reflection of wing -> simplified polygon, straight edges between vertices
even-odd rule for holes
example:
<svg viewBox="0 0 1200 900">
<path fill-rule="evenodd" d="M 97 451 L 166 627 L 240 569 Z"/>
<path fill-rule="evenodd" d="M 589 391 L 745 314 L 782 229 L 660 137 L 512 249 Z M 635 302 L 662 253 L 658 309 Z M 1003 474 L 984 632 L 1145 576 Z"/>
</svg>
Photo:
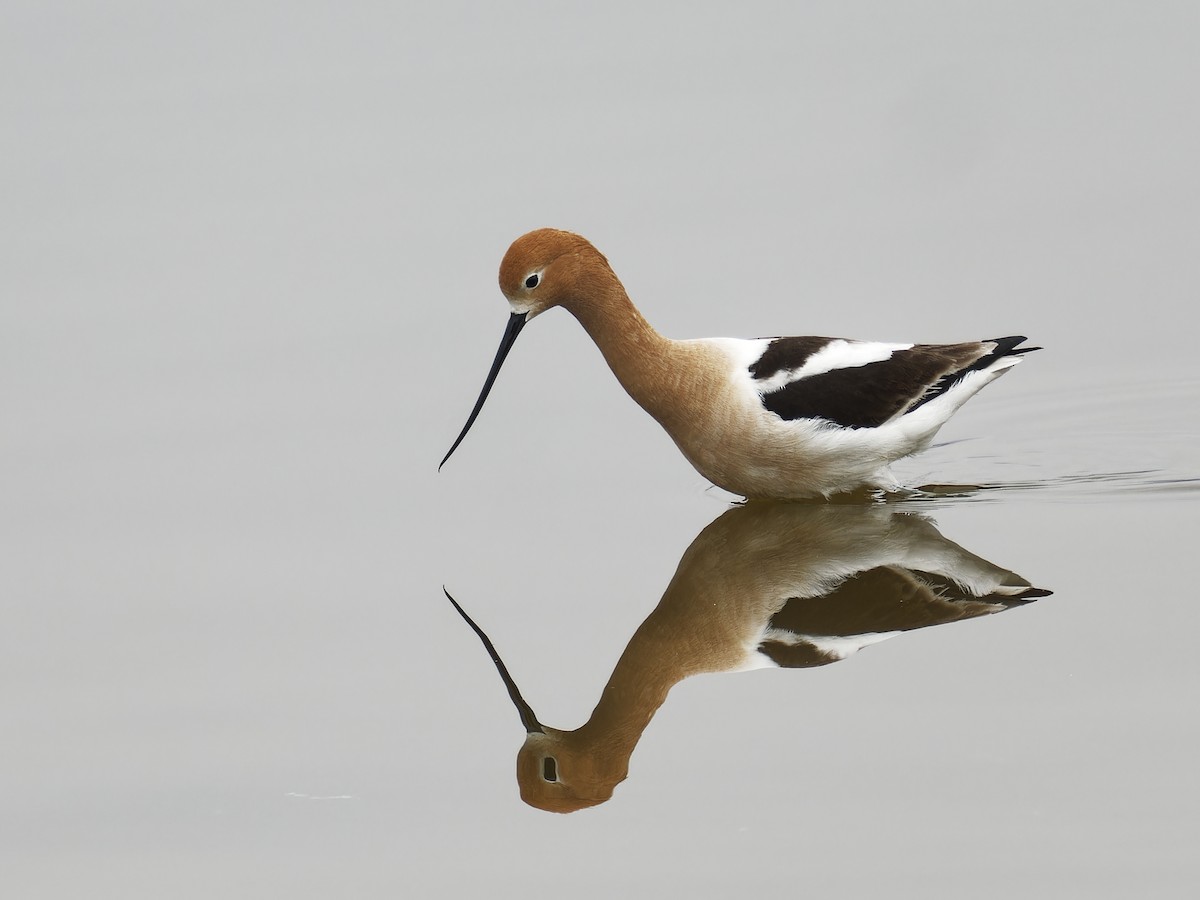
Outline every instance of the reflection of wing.
<svg viewBox="0 0 1200 900">
<path fill-rule="evenodd" d="M 770 618 L 758 650 L 780 667 L 813 667 L 841 660 L 867 645 L 910 630 L 993 613 L 1046 596 L 1051 592 L 1033 587 L 1015 575 L 997 592 L 981 597 L 966 592 L 952 580 L 941 575 L 909 570 L 894 566 L 882 566 L 853 575 L 821 597 L 792 598 Z"/>
<path fill-rule="evenodd" d="M 1004 358 L 1018 355 L 1037 348 L 1015 348 L 1026 338 L 1015 336 L 976 342 L 946 345 L 916 345 L 888 344 L 813 337 L 778 338 L 771 340 L 761 357 L 749 369 L 765 408 L 786 420 L 818 418 L 849 428 L 877 427 L 951 390 L 969 373 L 986 369 Z"/>
</svg>

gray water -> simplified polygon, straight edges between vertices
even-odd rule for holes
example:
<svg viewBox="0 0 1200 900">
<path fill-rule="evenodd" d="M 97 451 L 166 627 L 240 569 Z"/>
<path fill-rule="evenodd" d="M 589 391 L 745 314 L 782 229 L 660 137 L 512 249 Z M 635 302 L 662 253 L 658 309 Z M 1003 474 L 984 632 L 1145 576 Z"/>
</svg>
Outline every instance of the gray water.
<svg viewBox="0 0 1200 900">
<path fill-rule="evenodd" d="M 778 893 L 921 897 L 1191 897 L 1197 884 L 1199 611 L 1190 574 L 1200 522 L 1200 371 L 1195 360 L 1200 186 L 1200 18 L 1192 4 L 807 4 L 800 9 L 441 3 L 435 10 L 248 4 L 175 7 L 9 4 L 1 16 L 4 265 L 0 267 L 0 722 L 0 860 L 6 895 L 25 897 L 522 896 L 548 890 L 586 897 Z M 627 399 L 578 325 L 561 311 L 539 318 L 522 336 L 473 432 L 440 474 L 434 470 L 473 403 L 507 316 L 494 273 L 510 240 L 543 224 L 581 231 L 605 253 L 648 319 L 671 337 L 805 333 L 942 342 L 1022 332 L 1044 348 L 967 404 L 928 452 L 897 467 L 906 484 L 961 487 L 841 512 L 796 513 L 738 539 L 781 542 L 779 564 L 820 568 L 831 514 L 869 548 L 873 515 L 1054 593 L 994 614 L 906 630 L 827 666 L 701 674 L 678 681 L 641 732 L 608 802 L 564 816 L 522 803 L 515 768 L 525 731 L 486 652 L 441 593 L 444 585 L 488 633 L 541 723 L 570 730 L 587 722 L 632 638 L 664 621 L 664 666 L 695 659 L 673 637 L 712 627 L 693 601 L 663 599 L 683 559 L 702 558 L 700 585 L 731 583 L 719 610 L 754 600 L 735 576 L 746 554 L 705 555 L 702 533 L 748 515 L 692 471 L 657 425 Z"/>
</svg>

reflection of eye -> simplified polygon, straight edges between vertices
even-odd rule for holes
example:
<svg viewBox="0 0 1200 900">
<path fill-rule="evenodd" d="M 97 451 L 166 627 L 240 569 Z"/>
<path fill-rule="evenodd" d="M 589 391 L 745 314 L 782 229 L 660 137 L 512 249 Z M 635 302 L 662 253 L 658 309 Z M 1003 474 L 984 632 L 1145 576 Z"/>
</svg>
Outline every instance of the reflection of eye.
<svg viewBox="0 0 1200 900">
<path fill-rule="evenodd" d="M 525 286 L 530 289 L 535 288 L 539 282 L 539 275 L 535 273 L 528 276 L 525 282 Z"/>
<path fill-rule="evenodd" d="M 544 781 L 552 783 L 558 782 L 556 760 L 552 757 L 548 757 L 543 758 L 543 770 L 542 774 Z"/>
</svg>

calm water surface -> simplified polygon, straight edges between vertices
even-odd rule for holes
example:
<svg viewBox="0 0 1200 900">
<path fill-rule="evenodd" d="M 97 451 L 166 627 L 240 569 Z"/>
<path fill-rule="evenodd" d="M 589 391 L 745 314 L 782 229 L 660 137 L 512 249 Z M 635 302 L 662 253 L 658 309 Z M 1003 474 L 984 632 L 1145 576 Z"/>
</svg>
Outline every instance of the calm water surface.
<svg viewBox="0 0 1200 900">
<path fill-rule="evenodd" d="M 389 496 L 424 532 L 396 529 L 390 504 L 361 522 L 325 501 L 319 521 L 280 498 L 277 518 L 234 524 L 229 493 L 180 495 L 186 542 L 149 515 L 110 535 L 98 519 L 63 523 L 27 510 L 36 527 L 10 538 L 16 574 L 52 602 L 22 611 L 5 660 L 23 690 L 8 692 L 9 755 L 5 852 L 20 881 L 65 896 L 84 879 L 106 892 L 171 889 L 186 897 L 256 883 L 301 894 L 488 891 L 514 897 L 528 880 L 570 879 L 578 896 L 606 896 L 632 873 L 656 890 L 676 883 L 703 897 L 777 885 L 781 860 L 801 869 L 811 890 L 840 890 L 849 877 L 865 893 L 1008 896 L 1014 893 L 1179 896 L 1197 872 L 1189 841 L 1197 828 L 1194 691 L 1200 671 L 1190 644 L 1200 620 L 1188 583 L 1199 513 L 1195 438 L 1172 411 L 1200 399 L 1196 381 L 1100 391 L 1072 402 L 1069 432 L 1020 436 L 1020 423 L 1050 421 L 1066 396 L 1010 377 L 979 397 L 993 407 L 950 427 L 955 438 L 904 464 L 905 476 L 942 485 L 895 502 L 741 505 L 700 483 L 668 446 L 604 490 L 565 458 L 549 459 L 520 484 L 501 480 L 483 502 L 446 485 L 484 479 L 482 453 L 518 436 L 483 432 L 457 468 Z M 545 733 L 529 738 L 482 644 L 443 597 L 444 583 L 487 632 Z M 652 429 L 632 429 L 628 441 L 666 444 Z M 364 502 L 376 485 L 352 478 L 349 489 Z M 982 421 L 1009 438 L 970 433 Z M 1113 416 L 1139 427 L 1114 431 Z"/>
<path fill-rule="evenodd" d="M 1200 525 L 1200 373 L 1195 360 L 1200 261 L 1200 17 L 1194 4 L 621 4 L 550 8 L 532 2 L 285 6 L 7 3 L 0 24 L 3 260 L 0 287 L 0 894 L 22 898 L 736 896 L 1192 898 L 1200 881 L 1195 557 Z M 1044 348 L 963 407 L 930 451 L 897 467 L 905 483 L 930 489 L 889 503 L 745 505 L 705 484 L 619 388 L 577 323 L 551 311 L 524 331 L 477 425 L 440 475 L 434 471 L 474 400 L 505 321 L 495 268 L 512 238 L 541 225 L 577 229 L 606 254 L 649 320 L 669 336 L 826 334 L 894 341 L 951 341 L 1022 332 Z M 445 598 L 444 586 L 488 635 L 541 731 L 531 738 L 480 640 Z"/>
</svg>

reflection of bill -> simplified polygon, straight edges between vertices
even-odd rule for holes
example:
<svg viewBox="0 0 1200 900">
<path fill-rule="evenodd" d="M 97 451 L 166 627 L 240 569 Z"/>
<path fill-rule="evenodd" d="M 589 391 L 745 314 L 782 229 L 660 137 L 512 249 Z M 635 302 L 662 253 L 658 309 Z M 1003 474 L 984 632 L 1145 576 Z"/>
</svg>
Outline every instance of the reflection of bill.
<svg viewBox="0 0 1200 900">
<path fill-rule="evenodd" d="M 842 660 L 865 646 L 911 630 L 997 612 L 1049 594 L 1010 571 L 993 565 L 943 537 L 927 519 L 886 504 L 856 505 L 753 503 L 733 508 L 706 527 L 686 551 L 659 605 L 636 631 L 617 664 L 589 721 L 575 731 L 562 731 L 541 724 L 522 697 L 488 638 L 457 604 L 453 604 L 482 639 L 507 686 L 528 734 L 516 764 L 521 796 L 530 806 L 565 813 L 604 802 L 627 774 L 631 752 L 672 686 L 690 675 L 770 667 L 812 667 Z"/>
</svg>

